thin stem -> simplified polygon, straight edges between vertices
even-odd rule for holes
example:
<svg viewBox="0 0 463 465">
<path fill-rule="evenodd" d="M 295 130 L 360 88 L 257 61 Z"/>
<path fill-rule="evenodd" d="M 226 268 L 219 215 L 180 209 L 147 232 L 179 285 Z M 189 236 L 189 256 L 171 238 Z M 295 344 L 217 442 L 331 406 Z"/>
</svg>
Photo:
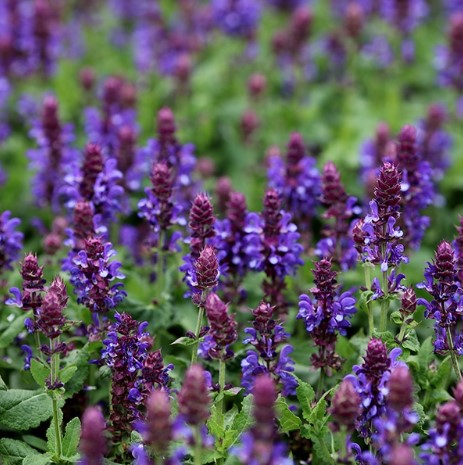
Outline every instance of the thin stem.
<svg viewBox="0 0 463 465">
<path fill-rule="evenodd" d="M 373 312 L 371 308 L 370 302 L 366 303 L 367 308 L 368 320 L 369 332 L 369 336 L 373 336 L 372 335 L 374 331 L 374 317 Z M 365 283 L 365 287 L 370 290 L 371 282 L 371 266 L 369 263 L 365 263 L 364 266 Z"/>
<path fill-rule="evenodd" d="M 453 340 L 450 328 L 448 326 L 446 330 L 447 338 L 447 342 L 449 347 L 452 365 L 458 380 L 459 381 L 463 380 L 462 376 L 458 361 L 457 355 L 454 348 Z"/>
<path fill-rule="evenodd" d="M 388 290 L 388 274 L 386 270 L 382 274 L 382 290 L 384 295 L 381 301 L 380 327 L 379 328 L 380 332 L 385 332 L 387 329 L 387 323 L 389 307 Z"/>
<path fill-rule="evenodd" d="M 320 399 L 323 394 L 323 390 L 325 377 L 325 371 L 323 367 L 320 370 L 320 374 L 318 382 L 317 391 L 317 398 Z"/>
<path fill-rule="evenodd" d="M 155 297 L 157 302 L 162 302 L 165 289 L 165 282 L 164 278 L 165 272 L 165 257 L 164 242 L 163 244 L 164 238 L 163 230 L 159 234 L 157 263 L 156 282 L 156 295 Z"/>
<path fill-rule="evenodd" d="M 197 359 L 198 346 L 199 342 L 199 336 L 201 329 L 205 311 L 204 308 L 204 304 L 206 297 L 206 291 L 203 291 L 201 297 L 201 301 L 198 314 L 195 332 L 195 341 L 193 345 L 191 363 L 192 364 L 196 363 Z"/>
<path fill-rule="evenodd" d="M 224 393 L 225 383 L 226 365 L 224 360 L 220 359 L 219 362 L 219 394 L 220 398 L 217 404 L 218 422 L 220 430 L 224 431 L 225 427 L 224 422 Z M 216 462 L 220 465 L 224 462 L 222 458 Z M 222 442 L 222 439 L 219 440 Z"/>
<path fill-rule="evenodd" d="M 194 465 L 201 465 L 202 463 L 202 442 L 200 425 L 196 425 L 194 433 L 195 437 L 194 452 Z"/>
<path fill-rule="evenodd" d="M 405 335 L 405 333 L 407 325 L 404 321 L 401 326 L 400 331 L 398 337 L 398 342 L 401 343 L 403 342 Z"/>
<path fill-rule="evenodd" d="M 55 455 L 58 461 L 62 460 L 61 459 L 62 453 L 62 433 L 60 428 L 59 411 L 57 400 L 55 393 L 53 393 L 52 398 L 53 422 L 55 433 Z M 56 351 L 56 347 L 59 343 L 59 336 L 58 338 L 50 340 L 50 348 L 52 352 L 51 364 L 50 379 L 50 383 L 52 387 L 59 378 L 59 374 L 60 354 Z"/>
</svg>

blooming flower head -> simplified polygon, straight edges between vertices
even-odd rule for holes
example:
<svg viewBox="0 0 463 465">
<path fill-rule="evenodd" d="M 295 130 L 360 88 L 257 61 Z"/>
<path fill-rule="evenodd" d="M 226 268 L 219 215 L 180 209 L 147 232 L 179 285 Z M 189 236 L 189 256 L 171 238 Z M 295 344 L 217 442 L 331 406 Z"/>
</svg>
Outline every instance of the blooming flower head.
<svg viewBox="0 0 463 465">
<path fill-rule="evenodd" d="M 8 211 L 4 211 L 0 216 L 0 272 L 8 269 L 12 269 L 12 262 L 18 259 L 19 253 L 22 248 L 23 234 L 16 229 L 21 222 L 18 218 L 11 218 L 11 213 Z"/>
</svg>

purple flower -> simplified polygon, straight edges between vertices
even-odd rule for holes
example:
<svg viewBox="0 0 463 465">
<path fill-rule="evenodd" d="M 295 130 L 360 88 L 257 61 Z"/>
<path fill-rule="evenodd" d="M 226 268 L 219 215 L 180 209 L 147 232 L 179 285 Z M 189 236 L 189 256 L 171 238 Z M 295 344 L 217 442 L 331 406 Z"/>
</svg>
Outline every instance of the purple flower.
<svg viewBox="0 0 463 465">
<path fill-rule="evenodd" d="M 40 307 L 37 312 L 36 317 L 36 327 L 46 338 L 55 339 L 62 334 L 62 328 L 66 321 L 63 311 L 67 304 L 68 297 L 67 296 L 65 285 L 62 279 L 58 277 L 53 280 L 47 292 L 44 297 Z"/>
<path fill-rule="evenodd" d="M 280 195 L 283 208 L 293 215 L 293 220 L 300 230 L 304 232 L 310 231 L 310 223 L 315 210 L 319 203 L 319 199 L 321 192 L 321 182 L 320 175 L 316 167 L 316 163 L 313 157 L 308 156 L 301 135 L 297 133 L 293 133 L 288 144 L 287 152 L 284 160 L 279 154 L 271 155 L 268 161 L 269 166 L 267 175 L 269 186 L 277 190 Z"/>
<path fill-rule="evenodd" d="M 335 350 L 337 334 L 346 335 L 346 331 L 350 326 L 349 320 L 356 311 L 354 298 L 351 292 L 340 293 L 336 279 L 337 273 L 332 268 L 331 260 L 323 259 L 316 263 L 313 271 L 316 287 L 310 289 L 314 299 L 304 294 L 300 296 L 298 318 L 304 320 L 307 332 L 312 336 L 314 343 L 318 348 L 318 354 L 312 355 L 312 364 L 318 368 L 339 370 L 341 361 Z"/>
<path fill-rule="evenodd" d="M 273 318 L 274 308 L 263 301 L 253 312 L 254 319 L 252 328 L 246 328 L 244 332 L 250 336 L 243 342 L 253 345 L 254 349 L 247 352 L 246 358 L 242 360 L 241 364 L 242 370 L 242 386 L 249 392 L 256 378 L 259 374 L 266 373 L 271 374 L 280 387 L 281 391 L 284 396 L 293 395 L 298 384 L 296 380 L 292 375 L 294 368 L 294 363 L 290 356 L 293 349 L 290 344 L 284 345 L 278 352 L 278 347 L 285 343 L 289 336 L 285 331 L 283 327 L 276 322 Z"/>
<path fill-rule="evenodd" d="M 0 216 L 0 273 L 8 269 L 12 269 L 12 262 L 16 261 L 23 246 L 23 233 L 16 230 L 21 222 L 18 218 L 11 218 L 11 211 L 4 211 Z"/>
<path fill-rule="evenodd" d="M 82 429 L 80 439 L 79 447 L 82 457 L 78 463 L 81 465 L 102 465 L 107 449 L 107 442 L 104 434 L 106 427 L 105 421 L 100 409 L 96 407 L 88 407 L 85 411 L 82 418 Z"/>
<path fill-rule="evenodd" d="M 212 0 L 211 4 L 212 10 L 212 16 L 216 26 L 222 30 L 226 35 L 248 38 L 254 35 L 258 26 L 261 14 L 261 7 L 260 2 L 249 0 Z"/>
</svg>

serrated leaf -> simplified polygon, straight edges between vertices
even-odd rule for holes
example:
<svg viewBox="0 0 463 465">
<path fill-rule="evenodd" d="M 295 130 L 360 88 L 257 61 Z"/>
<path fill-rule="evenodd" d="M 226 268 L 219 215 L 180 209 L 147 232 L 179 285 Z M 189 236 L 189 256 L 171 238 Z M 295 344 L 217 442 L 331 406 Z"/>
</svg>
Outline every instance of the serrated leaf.
<svg viewBox="0 0 463 465">
<path fill-rule="evenodd" d="M 417 424 L 417 425 L 421 430 L 426 418 L 426 416 L 423 405 L 422 405 L 418 403 L 414 403 L 413 408 L 413 410 L 417 413 L 419 418 Z"/>
<path fill-rule="evenodd" d="M 23 459 L 22 464 L 23 465 L 47 465 L 51 463 L 50 457 L 51 456 L 47 454 L 43 454 L 37 455 L 38 454 L 34 454 L 28 456 Z"/>
<path fill-rule="evenodd" d="M 252 425 L 252 417 L 251 412 L 253 399 L 253 395 L 248 395 L 243 399 L 241 412 L 236 416 L 230 428 L 225 433 L 223 443 L 223 449 L 227 450 L 235 444 L 239 438 L 242 433 Z"/>
<path fill-rule="evenodd" d="M 301 419 L 292 412 L 289 407 L 284 398 L 280 396 L 277 400 L 275 404 L 278 420 L 280 424 L 281 430 L 284 434 L 294 430 L 300 429 L 302 423 Z"/>
<path fill-rule="evenodd" d="M 79 443 L 81 430 L 81 424 L 80 419 L 76 417 L 69 421 L 65 429 L 65 433 L 63 439 L 62 449 L 64 457 L 70 457 L 74 456 L 77 452 L 77 448 Z"/>
<path fill-rule="evenodd" d="M 296 389 L 296 393 L 298 401 L 299 401 L 302 412 L 303 417 L 306 421 L 309 419 L 312 411 L 311 404 L 315 396 L 315 392 L 311 385 L 302 381 L 298 379 L 299 386 Z"/>
<path fill-rule="evenodd" d="M 403 341 L 402 343 L 402 347 L 407 349 L 413 352 L 419 352 L 420 348 L 420 344 L 416 335 L 416 332 L 412 330 L 407 333 L 406 337 Z"/>
<path fill-rule="evenodd" d="M 313 438 L 313 463 L 318 463 L 326 465 L 334 464 L 335 462 L 328 449 L 327 445 L 328 441 L 324 438 L 316 436 L 318 437 Z"/>
<path fill-rule="evenodd" d="M 372 335 L 374 338 L 378 338 L 382 340 L 386 345 L 389 349 L 395 347 L 396 345 L 395 338 L 393 334 L 389 331 L 384 331 L 382 332 L 375 330 Z"/>
<path fill-rule="evenodd" d="M 46 379 L 50 376 L 50 368 L 46 366 L 42 362 L 32 358 L 30 369 L 32 376 L 36 382 L 39 386 L 44 387 Z"/>
<path fill-rule="evenodd" d="M 32 454 L 41 455 L 31 447 L 25 443 L 21 441 L 7 438 L 2 438 L 0 441 L 0 453 L 1 461 L 2 465 L 22 465 L 24 458 Z"/>
<path fill-rule="evenodd" d="M 218 440 L 222 438 L 224 434 L 224 426 L 219 422 L 220 416 L 216 405 L 211 406 L 211 414 L 207 422 L 208 429 L 211 434 Z"/>
<path fill-rule="evenodd" d="M 73 376 L 77 370 L 77 366 L 75 365 L 69 365 L 71 366 L 67 366 L 60 371 L 60 379 L 63 383 L 67 383 Z"/>
<path fill-rule="evenodd" d="M 31 316 L 32 312 L 28 312 L 22 314 L 17 317 L 9 324 L 7 328 L 0 336 L 0 349 L 6 348 L 11 345 L 13 341 L 18 335 L 20 332 L 24 330 L 24 322 L 27 316 Z"/>
<path fill-rule="evenodd" d="M 434 348 L 432 340 L 432 337 L 428 337 L 421 345 L 420 349 L 418 353 L 418 358 L 421 368 L 427 369 L 433 359 L 434 353 Z"/>
<path fill-rule="evenodd" d="M 24 431 L 39 426 L 41 422 L 48 420 L 52 415 L 52 400 L 46 393 L 42 392 L 23 390 L 17 390 L 0 391 L 0 427 L 6 429 L 17 431 Z"/>
</svg>

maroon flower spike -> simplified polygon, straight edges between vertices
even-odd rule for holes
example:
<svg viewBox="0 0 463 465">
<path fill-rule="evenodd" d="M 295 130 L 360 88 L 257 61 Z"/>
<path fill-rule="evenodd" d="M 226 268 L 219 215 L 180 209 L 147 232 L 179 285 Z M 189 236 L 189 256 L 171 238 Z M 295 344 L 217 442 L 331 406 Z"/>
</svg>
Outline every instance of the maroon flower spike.
<svg viewBox="0 0 463 465">
<path fill-rule="evenodd" d="M 58 276 L 52 283 L 43 300 L 42 305 L 37 315 L 37 326 L 42 333 L 47 337 L 51 339 L 57 338 L 62 332 L 62 328 L 66 320 L 63 314 L 63 309 L 65 308 L 67 301 L 67 296 L 64 283 Z"/>
<path fill-rule="evenodd" d="M 102 172 L 104 167 L 103 156 L 100 146 L 96 144 L 88 143 L 85 149 L 84 156 L 84 160 L 82 168 L 82 179 L 79 190 L 82 197 L 86 200 L 91 201 L 94 194 L 94 186 L 99 174 Z"/>
<path fill-rule="evenodd" d="M 383 218 L 381 215 L 385 213 L 389 209 L 390 213 L 389 214 L 397 219 L 399 215 L 398 211 L 401 200 L 401 176 L 397 168 L 393 163 L 385 162 L 381 167 L 374 191 L 375 199 L 377 203 L 380 217 L 383 221 L 387 221 L 387 218 Z"/>
<path fill-rule="evenodd" d="M 226 216 L 230 222 L 232 232 L 231 236 L 242 231 L 245 224 L 245 220 L 247 211 L 246 197 L 242 193 L 238 192 L 233 192 L 230 194 L 230 198 L 227 204 Z"/>
<path fill-rule="evenodd" d="M 451 430 L 458 428 L 461 422 L 461 411 L 459 406 L 457 402 L 452 400 L 440 406 L 437 412 L 436 417 L 436 425 L 438 429 L 442 430 L 445 424 L 449 425 Z M 451 438 L 451 431 L 448 433 Z"/>
<path fill-rule="evenodd" d="M 381 378 L 383 374 L 390 366 L 390 360 L 388 356 L 386 345 L 379 339 L 372 338 L 368 344 L 366 354 L 364 358 L 364 362 L 362 365 L 362 369 L 369 381 L 375 380 L 375 382 Z"/>
<path fill-rule="evenodd" d="M 273 380 L 269 375 L 264 374 L 257 377 L 254 384 L 252 392 L 254 397 L 253 414 L 255 422 L 252 432 L 254 440 L 261 442 L 265 446 L 273 447 L 273 443 L 276 434 L 275 421 L 275 403 L 277 396 L 275 384 Z"/>
<path fill-rule="evenodd" d="M 153 448 L 157 454 L 162 454 L 167 451 L 169 445 L 173 438 L 172 424 L 171 419 L 171 408 L 169 398 L 167 394 L 164 390 L 153 390 L 146 403 L 146 431 L 143 436 L 144 440 L 144 443 Z"/>
<path fill-rule="evenodd" d="M 278 238 L 279 233 L 280 229 L 281 211 L 281 201 L 278 193 L 275 189 L 271 188 L 266 193 L 264 199 L 264 204 L 263 217 L 265 224 L 264 228 L 264 232 L 265 240 L 269 242 L 275 242 Z"/>
<path fill-rule="evenodd" d="M 455 400 L 457 403 L 461 411 L 462 410 L 463 412 L 463 381 L 460 381 L 456 387 L 454 388 L 453 393 Z"/>
<path fill-rule="evenodd" d="M 390 453 L 388 463 L 390 465 L 416 465 L 417 463 L 414 458 L 414 454 L 413 450 L 409 445 L 405 444 L 396 444 Z"/>
<path fill-rule="evenodd" d="M 336 431 L 340 427 L 337 425 L 344 425 L 348 431 L 352 431 L 355 426 L 355 422 L 361 411 L 361 400 L 352 383 L 348 380 L 343 380 L 333 397 L 331 406 L 330 413 L 336 423 L 333 423 L 331 427 Z"/>
<path fill-rule="evenodd" d="M 292 17 L 289 32 L 289 47 L 291 52 L 295 54 L 300 50 L 307 40 L 309 36 L 311 31 L 312 19 L 313 19 L 311 10 L 306 6 L 302 6 L 296 9 Z"/>
<path fill-rule="evenodd" d="M 122 126 L 119 130 L 117 134 L 118 139 L 117 164 L 120 171 L 125 174 L 134 163 L 136 146 L 136 136 L 135 132 L 133 128 L 129 126 Z"/>
<path fill-rule="evenodd" d="M 206 246 L 202 251 L 200 255 L 194 264 L 197 283 L 197 288 L 203 291 L 216 287 L 218 283 L 219 273 L 219 266 L 217 256 L 214 248 L 210 246 Z"/>
<path fill-rule="evenodd" d="M 454 15 L 451 18 L 450 30 L 449 35 L 449 43 L 452 57 L 459 57 L 463 56 L 463 12 L 459 12 Z"/>
<path fill-rule="evenodd" d="M 232 352 L 228 348 L 236 341 L 238 336 L 237 331 L 237 324 L 234 318 L 228 314 L 227 305 L 223 303 L 219 297 L 214 292 L 208 295 L 205 304 L 205 309 L 210 327 L 208 335 L 212 338 L 216 346 L 209 350 L 208 354 L 211 358 L 224 360 L 232 356 Z"/>
<path fill-rule="evenodd" d="M 276 321 L 272 319 L 274 312 L 274 307 L 265 302 L 261 302 L 253 312 L 253 327 L 259 332 L 266 335 L 271 335 L 272 332 L 276 324 Z"/>
<path fill-rule="evenodd" d="M 194 364 L 187 370 L 183 384 L 178 396 L 179 412 L 185 419 L 188 424 L 195 426 L 203 424 L 210 417 L 210 398 L 204 370 L 200 365 Z"/>
<path fill-rule="evenodd" d="M 417 148 L 417 133 L 416 128 L 410 125 L 405 125 L 402 129 L 399 135 L 397 149 L 397 161 L 401 169 L 406 169 L 408 173 L 408 176 L 413 176 L 417 169 L 419 158 Z"/>
<path fill-rule="evenodd" d="M 301 170 L 300 163 L 306 154 L 306 151 L 302 137 L 299 133 L 294 133 L 290 135 L 290 139 L 288 144 L 286 157 L 287 161 L 286 176 L 287 174 L 288 183 L 293 187 L 297 187 L 298 179 L 299 174 L 300 176 Z"/>
<path fill-rule="evenodd" d="M 458 278 L 462 286 L 463 284 L 463 217 L 460 217 L 459 220 L 460 224 L 457 227 L 457 235 L 454 243 L 456 247 L 457 255 L 457 259 L 456 264 L 458 271 Z"/>
<path fill-rule="evenodd" d="M 343 216 L 345 213 L 345 204 L 347 200 L 347 195 L 343 185 L 341 184 L 340 175 L 334 163 L 330 161 L 325 164 L 322 175 L 322 196 L 321 201 L 328 209 L 324 216 L 327 218 L 337 218 Z"/>
<path fill-rule="evenodd" d="M 91 68 L 85 67 L 80 70 L 79 75 L 79 80 L 80 84 L 85 91 L 89 93 L 90 92 L 91 92 L 94 86 L 95 82 L 95 74 L 93 70 Z"/>
<path fill-rule="evenodd" d="M 171 171 L 165 162 L 161 162 L 153 165 L 153 167 L 151 175 L 152 191 L 159 203 L 159 210 L 158 219 L 161 230 L 166 230 L 171 224 L 171 222 L 173 211 L 172 212 L 173 205 L 171 201 L 173 179 Z"/>
<path fill-rule="evenodd" d="M 256 113 L 252 110 L 248 109 L 242 114 L 240 122 L 240 127 L 243 141 L 247 143 L 251 141 L 253 135 L 258 128 L 260 124 L 259 118 Z"/>
<path fill-rule="evenodd" d="M 211 202 L 208 196 L 204 193 L 200 193 L 196 197 L 191 208 L 189 218 L 189 226 L 191 230 L 191 238 L 190 245 L 191 255 L 193 259 L 198 258 L 201 251 L 206 245 L 206 239 L 213 237 L 215 234 L 214 227 L 215 218 Z"/>
<path fill-rule="evenodd" d="M 347 6 L 344 19 L 344 23 L 347 34 L 354 39 L 358 38 L 361 32 L 364 25 L 365 15 L 361 5 L 357 1 L 352 1 Z"/>
<path fill-rule="evenodd" d="M 228 203 L 232 190 L 232 186 L 231 182 L 229 178 L 224 176 L 219 178 L 216 185 L 215 192 L 216 193 L 218 210 L 221 212 L 225 212 L 227 203 Z"/>
<path fill-rule="evenodd" d="M 42 304 L 42 294 L 44 290 L 45 279 L 43 279 L 43 268 L 38 265 L 37 256 L 31 253 L 26 255 L 22 264 L 20 273 L 23 279 L 22 289 L 23 287 L 22 304 L 23 311 L 33 310 L 34 314 L 36 314 L 38 309 Z"/>
<path fill-rule="evenodd" d="M 79 446 L 79 449 L 86 465 L 102 465 L 104 456 L 107 451 L 107 442 L 104 434 L 106 427 L 105 421 L 99 408 L 95 407 L 90 407 L 85 410 L 82 419 L 82 428 Z"/>
<path fill-rule="evenodd" d="M 446 285 L 444 284 L 452 285 L 455 280 L 456 264 L 456 260 L 454 250 L 450 243 L 442 241 L 439 245 L 436 251 L 435 256 L 435 267 L 436 269 L 435 274 L 436 278 L 441 284 Z"/>
<path fill-rule="evenodd" d="M 417 299 L 415 291 L 411 288 L 407 288 L 404 292 L 402 296 L 401 303 L 401 307 L 400 311 L 403 316 L 410 316 L 415 312 L 417 304 Z"/>
<path fill-rule="evenodd" d="M 266 87 L 267 83 L 266 77 L 264 75 L 255 73 L 251 76 L 248 81 L 248 91 L 251 98 L 257 99 L 264 91 Z"/>
<path fill-rule="evenodd" d="M 174 114 L 170 108 L 164 107 L 158 112 L 157 119 L 158 134 L 159 150 L 159 156 L 158 160 L 161 161 L 169 162 L 170 154 L 169 148 L 177 145 L 175 134 L 176 130 Z"/>
<path fill-rule="evenodd" d="M 73 227 L 75 247 L 78 251 L 79 250 L 83 249 L 85 245 L 85 240 L 90 238 L 95 234 L 93 220 L 94 215 L 93 208 L 91 203 L 86 201 L 81 202 L 77 202 L 74 208 L 73 219 L 74 226 Z"/>
<path fill-rule="evenodd" d="M 408 368 L 404 366 L 396 366 L 391 372 L 388 384 L 388 393 L 386 397 L 388 405 L 399 413 L 401 413 L 404 409 L 412 407 L 413 403 L 413 382 Z"/>
<path fill-rule="evenodd" d="M 143 386 L 145 395 L 147 395 L 154 389 L 158 389 L 167 388 L 170 381 L 170 378 L 167 372 L 168 371 L 164 365 L 164 361 L 162 355 L 161 350 L 157 350 L 149 353 L 143 363 L 142 371 L 142 375 L 144 382 Z"/>
</svg>

